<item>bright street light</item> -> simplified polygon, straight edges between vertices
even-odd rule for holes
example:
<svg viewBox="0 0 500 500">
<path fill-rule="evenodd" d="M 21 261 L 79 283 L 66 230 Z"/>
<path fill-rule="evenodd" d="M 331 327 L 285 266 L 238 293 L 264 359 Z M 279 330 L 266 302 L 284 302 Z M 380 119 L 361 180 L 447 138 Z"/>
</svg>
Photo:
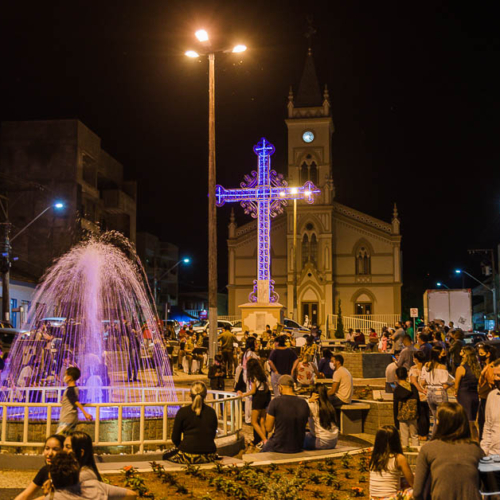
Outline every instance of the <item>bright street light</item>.
<svg viewBox="0 0 500 500">
<path fill-rule="evenodd" d="M 445 284 L 441 282 L 438 282 L 436 283 L 437 287 L 441 287 L 442 286 L 448 289 L 450 288 Z"/>
<path fill-rule="evenodd" d="M 65 204 L 61 202 L 57 202 L 54 204 L 54 208 L 59 209 L 60 209 L 64 208 Z"/>
<path fill-rule="evenodd" d="M 167 275 L 175 268 L 182 263 L 187 264 L 191 262 L 190 258 L 186 257 L 181 259 L 175 264 L 163 273 L 158 278 L 156 275 L 156 271 L 157 269 L 155 264 L 154 271 L 154 295 L 155 307 L 157 304 L 157 297 L 158 281 L 160 281 Z"/>
<path fill-rule="evenodd" d="M 184 257 L 183 262 L 187 264 L 190 263 L 190 259 L 189 258 L 185 258 Z"/>
<path fill-rule="evenodd" d="M 217 294 L 218 290 L 217 283 L 217 226 L 216 203 L 216 157 L 215 134 L 215 51 L 211 46 L 209 36 L 206 30 L 200 29 L 195 34 L 203 49 L 197 52 L 191 50 L 186 52 L 187 56 L 192 58 L 199 57 L 198 54 L 207 56 L 209 64 L 208 87 L 209 92 L 208 133 L 208 292 L 209 332 L 209 366 L 212 366 L 214 358 L 217 352 L 217 339 L 218 335 L 217 328 Z M 228 50 L 216 51 L 225 53 L 229 52 L 240 53 L 247 49 L 246 45 L 239 44 Z"/>
<path fill-rule="evenodd" d="M 455 272 L 456 274 L 460 274 L 462 271 L 460 269 L 456 269 Z"/>
<path fill-rule="evenodd" d="M 236 45 L 232 50 L 233 53 L 239 53 L 243 52 L 247 50 L 247 47 L 244 45 L 243 45 L 239 44 L 241 45 Z"/>
<path fill-rule="evenodd" d="M 195 35 L 200 42 L 205 42 L 209 41 L 209 37 L 207 32 L 205 30 L 201 29 L 201 30 L 196 31 Z"/>
</svg>

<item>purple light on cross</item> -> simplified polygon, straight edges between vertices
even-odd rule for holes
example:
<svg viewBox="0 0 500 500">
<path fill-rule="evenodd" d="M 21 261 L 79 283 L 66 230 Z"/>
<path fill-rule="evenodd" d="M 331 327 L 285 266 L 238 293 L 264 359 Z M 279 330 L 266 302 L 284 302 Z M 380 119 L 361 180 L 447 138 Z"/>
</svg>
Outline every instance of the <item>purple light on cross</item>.
<svg viewBox="0 0 500 500">
<path fill-rule="evenodd" d="M 254 289 L 248 298 L 252 302 L 277 302 L 279 298 L 278 294 L 274 291 L 274 282 L 271 278 L 270 238 L 271 218 L 283 213 L 288 200 L 304 200 L 308 203 L 313 203 L 314 196 L 321 191 L 312 182 L 308 181 L 301 187 L 295 188 L 289 187 L 283 176 L 271 169 L 271 156 L 275 151 L 275 147 L 263 137 L 253 149 L 258 158 L 258 171 L 252 171 L 250 175 L 245 175 L 244 180 L 237 189 L 226 189 L 219 185 L 216 186 L 216 204 L 220 207 L 226 203 L 239 202 L 246 213 L 258 220 L 258 247 L 257 280 L 254 280 Z"/>
</svg>

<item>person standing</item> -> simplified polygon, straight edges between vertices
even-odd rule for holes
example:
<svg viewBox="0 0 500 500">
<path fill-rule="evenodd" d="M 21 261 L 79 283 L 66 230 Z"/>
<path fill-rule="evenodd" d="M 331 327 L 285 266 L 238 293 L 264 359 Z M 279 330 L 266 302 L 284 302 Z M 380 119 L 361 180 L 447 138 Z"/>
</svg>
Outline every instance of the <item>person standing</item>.
<svg viewBox="0 0 500 500">
<path fill-rule="evenodd" d="M 464 409 L 468 417 L 471 430 L 472 439 L 478 441 L 478 433 L 476 425 L 476 419 L 479 405 L 478 388 L 478 381 L 480 377 L 481 370 L 475 349 L 471 346 L 465 346 L 460 350 L 461 363 L 456 370 L 455 377 L 455 386 L 457 401 Z"/>
<path fill-rule="evenodd" d="M 342 405 L 351 403 L 354 390 L 352 374 L 343 366 L 344 362 L 343 355 L 337 354 L 333 356 L 333 360 L 335 369 L 333 376 L 333 382 L 331 387 L 328 391 L 328 396 L 331 403 L 335 408 L 341 407 Z"/>
<path fill-rule="evenodd" d="M 396 331 L 395 332 L 392 336 L 393 346 L 393 351 L 395 354 L 399 353 L 402 349 L 402 341 L 405 334 L 405 331 L 403 327 L 401 322 L 396 322 L 395 327 L 396 327 Z"/>
<path fill-rule="evenodd" d="M 389 394 L 393 393 L 395 389 L 396 383 L 397 382 L 396 371 L 398 367 L 398 363 L 399 355 L 394 355 L 391 363 L 387 365 L 385 372 L 385 392 Z"/>
<path fill-rule="evenodd" d="M 429 343 L 430 338 L 428 333 L 420 332 L 417 337 L 418 350 L 419 350 L 424 352 L 426 357 L 426 362 L 430 360 L 431 351 L 433 346 Z"/>
<path fill-rule="evenodd" d="M 492 364 L 492 370 L 494 379 L 494 387 L 489 393 L 486 404 L 485 421 L 481 442 L 481 447 L 486 455 L 496 455 L 500 454 L 500 360 L 496 359 Z"/>
<path fill-rule="evenodd" d="M 452 341 L 449 350 L 449 354 L 451 370 L 452 375 L 455 375 L 455 371 L 461 364 L 461 356 L 460 354 L 463 347 L 465 345 L 463 340 L 465 335 L 461 329 L 455 329 L 452 333 Z"/>
<path fill-rule="evenodd" d="M 422 375 L 422 369 L 426 361 L 426 354 L 422 351 L 417 351 L 414 355 L 414 364 L 410 369 L 409 375 L 411 384 L 412 384 L 417 388 L 419 396 L 418 415 L 417 425 L 419 440 L 422 441 L 427 441 L 430 427 L 430 411 L 427 399 L 427 390 L 423 388 L 424 382 Z"/>
<path fill-rule="evenodd" d="M 478 344 L 477 348 L 479 360 L 482 367 L 478 385 L 479 406 L 478 413 L 478 419 L 479 437 L 482 438 L 483 429 L 485 421 L 486 402 L 489 394 L 493 389 L 495 385 L 493 370 L 493 363 L 497 357 L 495 347 L 487 344 Z"/>
<path fill-rule="evenodd" d="M 424 382 L 424 386 L 427 391 L 427 399 L 430 410 L 434 419 L 434 423 L 431 438 L 435 434 L 437 426 L 436 421 L 437 408 L 441 404 L 448 401 L 448 396 L 447 389 L 453 385 L 454 379 L 449 373 L 441 355 L 443 350 L 439 345 L 432 348 L 430 361 L 428 361 L 422 370 L 422 377 Z"/>
<path fill-rule="evenodd" d="M 406 334 L 410 336 L 412 343 L 414 340 L 414 331 L 411 320 L 407 320 L 409 321 L 406 321 Z"/>
<path fill-rule="evenodd" d="M 237 339 L 234 334 L 231 333 L 231 327 L 228 325 L 226 325 L 223 333 L 219 335 L 219 340 L 221 347 L 221 351 L 225 365 L 226 370 L 226 374 L 228 378 L 232 378 L 234 373 L 233 371 L 234 359 L 234 344 L 237 343 Z"/>
<path fill-rule="evenodd" d="M 396 369 L 397 384 L 394 393 L 393 405 L 394 413 L 394 419 L 395 423 L 399 424 L 399 428 L 401 433 L 401 439 L 403 446 L 418 446 L 417 426 L 418 410 L 418 392 L 417 388 L 407 381 L 408 373 L 406 367 L 400 367 Z"/>
<path fill-rule="evenodd" d="M 261 452 L 295 453 L 299 453 L 303 448 L 306 431 L 306 426 L 310 413 L 308 403 L 303 399 L 296 396 L 294 390 L 294 381 L 290 375 L 281 375 L 278 380 L 278 388 L 280 395 L 272 400 L 268 407 L 265 425 L 266 431 L 269 435 L 274 429 L 274 432 L 263 447 Z"/>
<path fill-rule="evenodd" d="M 445 402 L 437 409 L 437 422 L 435 435 L 432 441 L 423 445 L 418 455 L 413 492 L 414 500 L 423 500 L 427 498 L 434 500 L 482 500 L 479 491 L 479 475 L 478 464 L 484 453 L 476 442 L 471 439 L 470 430 L 467 416 L 463 407 L 456 403 Z M 430 496 L 426 494 L 426 487 L 430 482 Z"/>
<path fill-rule="evenodd" d="M 282 375 L 291 375 L 293 366 L 298 356 L 292 349 L 286 347 L 286 337 L 282 335 L 278 338 L 277 344 L 278 343 L 277 347 L 271 351 L 268 359 L 268 363 L 271 369 L 271 383 L 273 387 L 273 392 L 275 397 L 279 396 L 279 386 L 278 381 Z"/>
<path fill-rule="evenodd" d="M 413 363 L 413 358 L 416 351 L 412 343 L 411 337 L 407 333 L 403 338 L 403 348 L 399 356 L 397 363 L 398 367 L 404 367 L 409 371 Z"/>
</svg>

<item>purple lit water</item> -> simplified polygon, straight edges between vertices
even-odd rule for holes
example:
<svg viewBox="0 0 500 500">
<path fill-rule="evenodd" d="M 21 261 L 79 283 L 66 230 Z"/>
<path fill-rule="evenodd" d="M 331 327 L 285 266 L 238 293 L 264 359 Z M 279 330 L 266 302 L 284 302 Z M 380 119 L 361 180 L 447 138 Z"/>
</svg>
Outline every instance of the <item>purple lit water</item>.
<svg viewBox="0 0 500 500">
<path fill-rule="evenodd" d="M 177 400 L 166 350 L 161 331 L 157 324 L 150 291 L 143 268 L 132 246 L 124 237 L 113 231 L 75 246 L 49 269 L 38 287 L 30 308 L 27 321 L 23 328 L 27 333 L 18 336 L 13 344 L 6 367 L 1 376 L 0 399 L 35 402 L 50 401 L 51 393 L 41 389 L 64 386 L 64 372 L 68 366 L 78 366 L 82 376 L 76 385 L 81 386 L 80 399 L 83 403 L 132 403 L 142 401 L 157 401 L 155 392 L 148 391 L 144 399 L 142 388 L 159 388 L 158 402 Z M 158 412 L 150 408 L 148 414 Z M 62 318 L 57 320 L 46 318 Z"/>
</svg>

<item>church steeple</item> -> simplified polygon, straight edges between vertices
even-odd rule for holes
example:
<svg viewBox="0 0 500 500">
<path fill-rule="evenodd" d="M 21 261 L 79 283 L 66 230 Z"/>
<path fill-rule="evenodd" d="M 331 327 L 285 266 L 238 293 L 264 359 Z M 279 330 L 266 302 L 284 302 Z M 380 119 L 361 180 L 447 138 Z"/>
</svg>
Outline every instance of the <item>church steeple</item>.
<svg viewBox="0 0 500 500">
<path fill-rule="evenodd" d="M 311 47 L 309 47 L 304 68 L 297 95 L 294 101 L 294 107 L 318 107 L 322 106 L 323 102 L 321 90 L 317 77 Z"/>
</svg>

